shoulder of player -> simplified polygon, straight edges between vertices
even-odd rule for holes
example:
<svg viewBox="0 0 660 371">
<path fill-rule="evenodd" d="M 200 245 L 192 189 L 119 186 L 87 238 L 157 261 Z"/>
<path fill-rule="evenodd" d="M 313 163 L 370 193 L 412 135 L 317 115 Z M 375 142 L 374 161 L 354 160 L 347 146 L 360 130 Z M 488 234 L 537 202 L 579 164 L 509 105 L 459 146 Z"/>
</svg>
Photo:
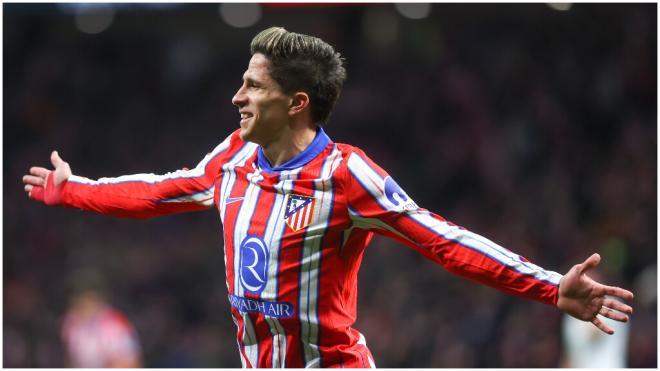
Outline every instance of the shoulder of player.
<svg viewBox="0 0 660 371">
<path fill-rule="evenodd" d="M 352 145 L 342 144 L 344 153 L 343 169 L 346 178 L 352 177 L 354 173 L 362 173 L 366 172 L 375 174 L 381 178 L 384 178 L 388 175 L 386 171 L 360 148 Z"/>
<path fill-rule="evenodd" d="M 351 177 L 351 173 L 349 169 L 349 163 L 355 161 L 350 158 L 357 157 L 361 159 L 368 158 L 364 151 L 360 148 L 356 146 L 348 144 L 342 143 L 335 143 L 337 147 L 341 154 L 343 160 L 338 169 L 337 168 L 337 173 L 341 179 L 347 180 Z"/>
<path fill-rule="evenodd" d="M 355 153 L 359 155 L 364 155 L 364 151 L 358 147 L 350 144 L 342 143 L 335 143 L 335 146 L 336 144 L 338 150 L 342 153 L 342 157 L 345 159 L 351 158 L 349 157 Z"/>
<path fill-rule="evenodd" d="M 356 146 L 348 144 L 340 143 L 336 143 L 338 149 L 342 154 L 342 158 L 344 159 L 343 164 L 345 168 L 348 164 L 352 157 L 358 157 L 364 159 L 368 158 L 365 152 L 360 148 Z"/>
</svg>

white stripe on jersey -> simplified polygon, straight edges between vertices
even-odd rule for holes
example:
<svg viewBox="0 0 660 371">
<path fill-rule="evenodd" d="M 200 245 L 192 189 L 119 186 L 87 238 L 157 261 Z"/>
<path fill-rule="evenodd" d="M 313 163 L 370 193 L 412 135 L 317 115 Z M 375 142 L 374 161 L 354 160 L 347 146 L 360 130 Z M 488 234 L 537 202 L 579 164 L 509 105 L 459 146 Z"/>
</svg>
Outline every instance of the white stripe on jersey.
<svg viewBox="0 0 660 371">
<path fill-rule="evenodd" d="M 532 276 L 536 279 L 558 285 L 561 275 L 552 271 L 547 271 L 529 262 L 523 262 L 520 256 L 477 234 L 434 218 L 427 211 L 419 209 L 407 211 L 398 210 L 393 204 L 389 207 L 385 206 L 391 204 L 384 193 L 384 180 L 361 158 L 353 153 L 348 160 L 348 167 L 352 174 L 377 202 L 382 207 L 390 212 L 405 214 L 417 223 L 438 234 L 448 240 L 452 240 L 488 256 L 502 264 L 515 270 L 520 273 Z M 351 216 L 357 222 L 386 229 L 401 235 L 391 227 L 373 218 L 365 218 L 352 211 Z M 381 188 L 372 183 L 376 182 Z"/>
<path fill-rule="evenodd" d="M 286 229 L 285 219 L 283 217 L 284 203 L 286 198 L 285 194 L 289 193 L 293 187 L 293 181 L 302 168 L 289 171 L 282 171 L 279 176 L 280 180 L 274 187 L 276 191 L 272 210 L 267 223 L 265 231 L 264 240 L 269 249 L 268 276 L 266 286 L 261 294 L 262 299 L 268 301 L 277 301 L 278 284 L 279 262 L 280 243 L 283 235 Z M 272 368 L 283 368 L 286 364 L 286 353 L 287 345 L 286 333 L 283 328 L 278 319 L 265 315 L 266 322 L 268 323 L 273 339 Z"/>
<path fill-rule="evenodd" d="M 244 345 L 244 350 L 249 362 L 253 368 L 258 367 L 259 349 L 259 341 L 253 324 L 246 312 L 243 316 L 244 331 L 242 340 Z"/>
<path fill-rule="evenodd" d="M 355 153 L 352 153 L 348 159 L 347 167 L 351 173 L 359 182 L 373 197 L 381 207 L 387 210 L 398 211 L 388 206 L 390 203 L 384 193 L 384 179 L 368 165 L 368 163 Z"/>
<path fill-rule="evenodd" d="M 386 230 L 396 234 L 405 239 L 414 243 L 414 241 L 410 239 L 406 236 L 394 228 L 377 218 L 371 218 L 365 217 L 361 215 L 350 207 L 348 207 L 349 216 L 352 220 L 353 224 L 352 228 L 359 228 L 367 230 L 375 228 Z"/>
<path fill-rule="evenodd" d="M 268 322 L 271 333 L 273 336 L 273 341 L 272 368 L 286 368 L 286 358 L 287 342 L 286 333 L 284 329 L 278 319 L 269 317 L 267 315 L 266 320 Z"/>
<path fill-rule="evenodd" d="M 359 332 L 359 337 L 358 344 L 362 345 L 365 347 L 367 347 L 366 340 L 363 334 Z M 375 364 L 371 356 L 369 354 L 367 357 L 370 368 L 376 368 Z"/>
<path fill-rule="evenodd" d="M 215 184 L 212 184 L 208 189 L 192 194 L 170 199 L 164 200 L 161 202 L 172 203 L 184 203 L 193 202 L 201 204 L 207 206 L 212 206 L 214 201 L 213 199 L 213 195 Z"/>
<path fill-rule="evenodd" d="M 179 170 L 161 175 L 150 173 L 127 175 L 116 177 L 105 177 L 101 178 L 96 181 L 84 177 L 72 175 L 68 180 L 75 183 L 79 183 L 91 185 L 113 184 L 125 182 L 142 182 L 152 184 L 168 180 L 183 178 L 193 178 L 203 176 L 206 166 L 214 157 L 228 148 L 231 136 L 229 136 L 210 153 L 204 157 L 200 163 L 194 168 L 189 170 Z"/>
<path fill-rule="evenodd" d="M 333 205 L 333 193 L 332 174 L 342 160 L 341 153 L 334 144 L 333 152 L 325 159 L 319 178 L 315 180 L 315 191 L 313 196 L 317 205 L 314 209 L 313 219 L 315 223 L 306 229 L 303 247 L 303 255 L 301 263 L 300 306 L 299 310 L 301 325 L 301 338 L 305 361 L 305 367 L 320 367 L 319 335 L 318 302 L 319 279 L 320 275 L 321 242 L 329 223 L 330 213 Z"/>
</svg>

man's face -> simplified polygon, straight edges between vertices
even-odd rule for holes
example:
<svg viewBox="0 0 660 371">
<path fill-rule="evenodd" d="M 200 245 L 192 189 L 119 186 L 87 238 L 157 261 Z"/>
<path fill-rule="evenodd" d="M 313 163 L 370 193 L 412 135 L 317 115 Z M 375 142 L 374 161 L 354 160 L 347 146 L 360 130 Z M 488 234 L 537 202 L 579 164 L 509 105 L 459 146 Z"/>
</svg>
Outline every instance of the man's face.
<svg viewBox="0 0 660 371">
<path fill-rule="evenodd" d="M 241 116 L 240 125 L 241 129 L 240 136 L 242 140 L 254 142 L 265 146 L 279 138 L 283 129 L 287 126 L 289 118 L 289 105 L 292 97 L 283 93 L 278 83 L 272 79 L 268 71 L 270 61 L 263 54 L 257 53 L 252 56 L 247 69 L 243 76 L 243 83 L 232 99 L 232 103 L 239 108 Z"/>
</svg>

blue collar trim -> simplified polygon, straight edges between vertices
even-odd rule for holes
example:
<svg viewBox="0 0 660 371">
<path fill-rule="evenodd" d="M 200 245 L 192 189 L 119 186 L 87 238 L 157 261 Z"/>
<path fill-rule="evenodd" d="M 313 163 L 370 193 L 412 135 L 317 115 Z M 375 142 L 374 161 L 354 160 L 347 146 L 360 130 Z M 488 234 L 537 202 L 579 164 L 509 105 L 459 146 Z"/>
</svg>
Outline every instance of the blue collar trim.
<svg viewBox="0 0 660 371">
<path fill-rule="evenodd" d="M 263 153 L 263 149 L 259 145 L 258 154 L 258 166 L 264 171 L 268 173 L 272 173 L 287 170 L 291 170 L 305 165 L 321 153 L 331 141 L 320 125 L 317 129 L 317 133 L 314 139 L 306 149 L 285 163 L 277 167 L 273 168 Z"/>
</svg>

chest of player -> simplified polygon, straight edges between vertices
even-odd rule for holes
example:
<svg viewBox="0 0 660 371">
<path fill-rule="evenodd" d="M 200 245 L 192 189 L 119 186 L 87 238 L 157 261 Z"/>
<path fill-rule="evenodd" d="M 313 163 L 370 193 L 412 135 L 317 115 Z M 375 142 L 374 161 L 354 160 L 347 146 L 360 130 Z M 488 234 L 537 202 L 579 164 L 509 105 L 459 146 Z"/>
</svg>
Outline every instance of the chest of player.
<svg viewBox="0 0 660 371">
<path fill-rule="evenodd" d="M 217 188 L 217 203 L 223 226 L 228 287 L 234 301 L 232 305 L 240 311 L 260 311 L 257 307 L 252 308 L 243 302 L 247 296 L 258 295 L 261 299 L 286 304 L 293 314 L 296 310 L 295 300 L 290 299 L 282 301 L 280 295 L 297 292 L 299 283 L 305 283 L 310 277 L 300 275 L 302 271 L 308 271 L 312 266 L 317 267 L 320 258 L 336 248 L 348 221 L 345 203 L 337 197 L 337 179 L 332 175 L 324 178 L 304 169 L 274 173 L 268 173 L 253 169 L 237 168 L 231 172 L 225 173 Z"/>
<path fill-rule="evenodd" d="M 216 187 L 216 204 L 224 226 L 225 240 L 234 240 L 238 237 L 247 235 L 279 240 L 285 237 L 303 235 L 307 238 L 327 234 L 330 226 L 343 223 L 348 223 L 348 219 L 341 216 L 347 215 L 345 204 L 339 198 L 337 179 L 331 174 L 323 178 L 305 169 L 268 173 L 249 167 L 237 167 L 224 172 Z"/>
</svg>

